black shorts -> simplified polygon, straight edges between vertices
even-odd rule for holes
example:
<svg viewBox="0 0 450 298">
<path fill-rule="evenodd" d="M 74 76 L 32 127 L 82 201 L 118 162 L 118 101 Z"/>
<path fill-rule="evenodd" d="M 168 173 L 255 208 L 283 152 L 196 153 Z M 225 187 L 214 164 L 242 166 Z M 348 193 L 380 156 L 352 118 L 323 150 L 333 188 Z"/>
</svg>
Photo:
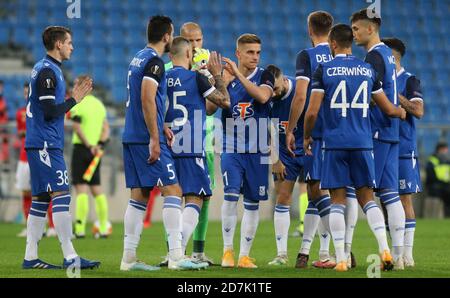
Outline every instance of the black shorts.
<svg viewBox="0 0 450 298">
<path fill-rule="evenodd" d="M 83 176 L 86 170 L 89 166 L 94 157 L 91 152 L 89 148 L 79 144 L 75 144 L 73 147 L 73 151 L 71 164 L 72 180 L 72 184 L 77 185 L 77 184 L 100 185 L 101 181 L 100 176 L 101 161 L 100 161 L 96 170 L 93 175 L 92 179 L 88 182 L 83 179 Z"/>
</svg>

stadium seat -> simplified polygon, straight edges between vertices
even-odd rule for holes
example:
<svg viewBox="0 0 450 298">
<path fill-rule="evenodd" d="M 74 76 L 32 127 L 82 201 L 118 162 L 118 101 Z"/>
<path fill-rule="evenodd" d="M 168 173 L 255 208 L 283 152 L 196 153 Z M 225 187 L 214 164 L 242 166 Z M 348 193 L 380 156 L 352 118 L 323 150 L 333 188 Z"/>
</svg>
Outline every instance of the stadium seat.
<svg viewBox="0 0 450 298">
<path fill-rule="evenodd" d="M 2 26 L 1 28 L 0 26 L 0 44 L 7 44 L 9 41 L 9 34 L 10 32 L 8 28 Z"/>
</svg>

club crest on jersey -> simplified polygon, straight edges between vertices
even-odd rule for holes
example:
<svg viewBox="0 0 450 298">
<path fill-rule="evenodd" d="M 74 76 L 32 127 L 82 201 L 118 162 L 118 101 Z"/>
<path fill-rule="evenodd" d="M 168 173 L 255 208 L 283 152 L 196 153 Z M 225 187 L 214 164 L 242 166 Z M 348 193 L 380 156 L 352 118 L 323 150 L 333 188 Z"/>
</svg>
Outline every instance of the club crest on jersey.
<svg viewBox="0 0 450 298">
<path fill-rule="evenodd" d="M 259 189 L 259 194 L 260 196 L 264 196 L 266 193 L 266 187 L 264 186 L 260 186 Z"/>
<path fill-rule="evenodd" d="M 47 166 L 51 168 L 52 167 L 51 164 L 50 157 L 45 147 L 43 150 L 39 150 L 40 161 L 46 165 Z"/>
<path fill-rule="evenodd" d="M 240 118 L 244 120 L 254 115 L 254 111 L 252 103 L 237 103 L 233 108 L 233 119 Z"/>
</svg>

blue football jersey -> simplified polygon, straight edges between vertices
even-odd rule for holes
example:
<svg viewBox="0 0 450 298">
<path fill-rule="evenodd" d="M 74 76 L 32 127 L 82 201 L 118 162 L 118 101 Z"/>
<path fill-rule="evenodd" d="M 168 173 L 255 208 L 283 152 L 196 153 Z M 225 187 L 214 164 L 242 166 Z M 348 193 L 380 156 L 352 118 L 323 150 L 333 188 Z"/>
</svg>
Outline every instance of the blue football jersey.
<svg viewBox="0 0 450 298">
<path fill-rule="evenodd" d="M 379 43 L 370 49 L 366 57 L 365 61 L 372 65 L 377 74 L 377 78 L 381 81 L 383 90 L 386 95 L 393 105 L 398 106 L 398 89 L 396 83 L 396 69 L 395 58 L 392 54 L 392 50 L 383 43 Z M 373 106 L 371 109 L 371 120 L 373 138 L 386 142 L 395 143 L 399 143 L 399 118 L 391 118 L 382 112 L 378 106 Z"/>
<path fill-rule="evenodd" d="M 295 90 L 296 84 L 295 79 L 291 77 L 287 77 L 289 84 L 289 88 L 287 92 L 281 99 L 278 100 L 272 99 L 271 119 L 278 119 L 278 124 L 279 142 L 280 150 L 287 152 L 286 143 L 286 131 L 288 127 L 289 123 L 289 118 L 291 106 L 292 101 L 295 94 Z M 294 131 L 296 149 L 294 153 L 297 155 L 303 155 L 303 132 L 304 114 L 303 112 L 298 121 Z"/>
<path fill-rule="evenodd" d="M 400 143 L 399 156 L 405 158 L 418 157 L 417 145 L 416 132 L 415 117 L 407 112 L 407 117 L 405 121 L 400 121 Z M 422 88 L 421 90 L 420 82 L 414 75 L 402 69 L 397 73 L 397 86 L 400 94 L 401 94 L 411 101 L 420 100 L 418 101 L 423 101 Z"/>
<path fill-rule="evenodd" d="M 175 142 L 172 148 L 172 155 L 175 157 L 202 157 L 204 154 L 204 143 L 206 132 L 206 107 L 205 98 L 216 89 L 209 82 L 207 77 L 197 72 L 191 71 L 179 66 L 176 66 L 166 73 L 167 81 L 167 93 L 169 104 L 164 122 L 168 123 L 175 135 Z"/>
<path fill-rule="evenodd" d="M 270 125 L 270 100 L 264 104 L 259 103 L 249 95 L 244 87 L 237 78 L 229 84 L 228 89 L 230 96 L 230 109 L 223 109 L 221 117 L 223 128 L 223 147 L 224 152 L 233 153 L 269 153 L 269 140 L 268 129 Z M 261 68 L 257 67 L 254 71 L 248 78 L 251 82 L 258 86 L 265 85 L 273 89 L 274 81 L 273 75 L 269 72 Z"/>
<path fill-rule="evenodd" d="M 377 79 L 374 71 L 370 64 L 364 62 L 351 55 L 336 55 L 334 60 L 323 64 L 319 66 L 314 75 L 312 86 L 312 92 L 325 92 L 322 105 L 325 119 L 323 134 L 323 148 L 343 150 L 350 149 L 373 149 L 373 143 L 371 133 L 371 126 L 369 106 L 372 93 L 382 92 L 381 85 Z"/>
<path fill-rule="evenodd" d="M 122 143 L 149 144 L 150 137 L 147 126 L 145 122 L 142 108 L 141 95 L 141 88 L 143 80 L 150 80 L 158 85 L 156 97 L 157 117 L 157 122 L 159 133 L 159 137 L 161 144 L 166 142 L 163 131 L 164 127 L 164 121 L 166 94 L 166 82 L 164 66 L 163 62 L 154 49 L 147 47 L 137 53 L 130 63 L 128 70 L 128 77 L 127 81 L 128 97 L 126 104 L 125 125 L 122 139 Z"/>
<path fill-rule="evenodd" d="M 304 111 L 306 111 L 308 106 L 312 87 L 311 87 L 311 81 L 314 73 L 318 66 L 322 63 L 328 62 L 333 59 L 328 43 L 321 43 L 314 47 L 302 51 L 297 55 L 296 66 L 296 80 L 302 79 L 310 82 L 308 86 Z M 323 124 L 323 112 L 321 108 L 312 135 L 313 139 L 318 139 L 322 138 Z"/>
<path fill-rule="evenodd" d="M 29 96 L 27 103 L 26 118 L 26 124 L 27 130 L 25 144 L 25 148 L 30 149 L 40 149 L 46 147 L 50 149 L 54 148 L 63 149 L 64 145 L 64 114 L 49 121 L 44 120 L 44 112 L 40 103 L 41 100 L 50 99 L 54 99 L 56 105 L 63 103 L 65 100 L 65 94 L 66 88 L 63 73 L 60 67 L 60 63 L 48 56 L 47 56 L 35 64 L 31 74 Z M 43 82 L 39 79 L 42 72 L 52 72 L 53 80 L 47 79 Z M 49 87 L 54 90 L 54 95 L 42 95 L 39 90 Z M 38 85 L 43 84 L 47 86 Z"/>
</svg>

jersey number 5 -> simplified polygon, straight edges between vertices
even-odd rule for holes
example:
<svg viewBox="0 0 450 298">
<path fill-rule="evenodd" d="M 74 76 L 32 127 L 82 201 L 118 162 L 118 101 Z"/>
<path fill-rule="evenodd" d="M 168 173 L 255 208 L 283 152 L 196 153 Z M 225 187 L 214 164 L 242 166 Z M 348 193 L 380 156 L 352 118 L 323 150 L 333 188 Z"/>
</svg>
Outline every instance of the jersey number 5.
<svg viewBox="0 0 450 298">
<path fill-rule="evenodd" d="M 334 93 L 331 100 L 331 109 L 341 109 L 342 113 L 341 114 L 343 118 L 347 117 L 347 109 L 351 108 L 354 109 L 363 109 L 363 118 L 367 118 L 369 106 L 368 101 L 368 82 L 366 81 L 362 82 L 357 91 L 353 99 L 352 100 L 351 104 L 348 103 L 347 98 L 347 90 L 346 81 L 342 80 L 339 84 Z M 360 97 L 362 93 L 362 103 L 358 103 L 358 100 Z M 336 102 L 340 95 L 341 103 Z"/>
<path fill-rule="evenodd" d="M 182 96 L 186 96 L 186 91 L 177 91 L 173 93 L 173 109 L 176 110 L 180 110 L 183 114 L 183 116 L 180 120 L 179 118 L 173 121 L 174 126 L 182 126 L 186 124 L 188 117 L 188 112 L 185 106 L 182 105 L 177 103 L 177 99 Z"/>
</svg>

